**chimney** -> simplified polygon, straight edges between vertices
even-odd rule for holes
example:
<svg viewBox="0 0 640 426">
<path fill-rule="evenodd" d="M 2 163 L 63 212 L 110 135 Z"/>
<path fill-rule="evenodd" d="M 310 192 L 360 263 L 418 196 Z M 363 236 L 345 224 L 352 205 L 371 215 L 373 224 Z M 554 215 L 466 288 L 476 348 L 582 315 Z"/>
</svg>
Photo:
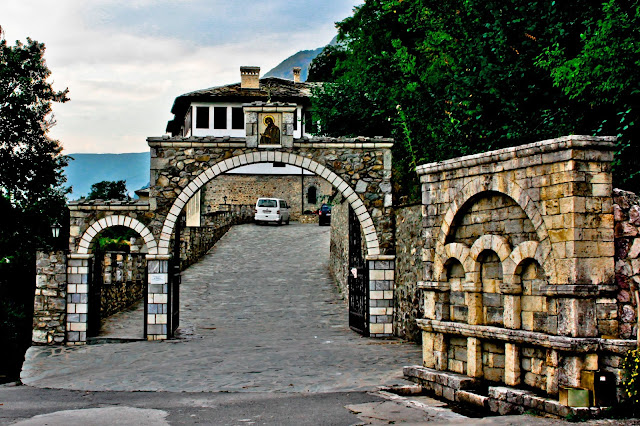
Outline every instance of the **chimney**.
<svg viewBox="0 0 640 426">
<path fill-rule="evenodd" d="M 240 66 L 241 80 L 241 89 L 260 89 L 259 85 L 260 67 L 254 66 Z"/>
<path fill-rule="evenodd" d="M 293 69 L 294 83 L 300 83 L 301 69 L 301 67 L 294 67 Z"/>
</svg>

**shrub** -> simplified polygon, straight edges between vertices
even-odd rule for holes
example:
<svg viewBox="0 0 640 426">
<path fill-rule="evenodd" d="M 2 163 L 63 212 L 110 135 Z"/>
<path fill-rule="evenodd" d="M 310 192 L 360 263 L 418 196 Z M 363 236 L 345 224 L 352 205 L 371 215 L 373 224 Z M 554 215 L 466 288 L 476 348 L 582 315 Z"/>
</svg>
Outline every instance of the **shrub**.
<svg viewBox="0 0 640 426">
<path fill-rule="evenodd" d="M 629 351 L 625 358 L 623 363 L 624 375 L 623 382 L 622 382 L 625 401 L 625 405 L 632 411 L 628 413 L 636 418 L 640 413 L 640 349 L 637 348 Z"/>
</svg>

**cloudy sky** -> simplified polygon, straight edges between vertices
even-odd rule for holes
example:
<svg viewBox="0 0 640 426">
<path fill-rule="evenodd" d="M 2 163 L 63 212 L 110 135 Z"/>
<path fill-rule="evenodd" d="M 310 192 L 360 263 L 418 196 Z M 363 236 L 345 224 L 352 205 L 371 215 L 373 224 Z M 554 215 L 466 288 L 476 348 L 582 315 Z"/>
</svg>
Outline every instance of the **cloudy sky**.
<svg viewBox="0 0 640 426">
<path fill-rule="evenodd" d="M 354 6 L 364 1 L 360 0 L 271 0 L 264 2 L 241 0 L 11 0 L 0 3 L 0 23 L 9 44 L 30 37 L 46 44 L 46 62 L 51 70 L 54 88 L 60 90 L 68 86 L 70 101 L 53 107 L 57 123 L 50 135 L 62 142 L 66 153 L 142 152 L 148 150 L 145 137 L 162 135 L 168 120 L 172 118 L 169 110 L 176 96 L 190 91 L 239 81 L 239 67 L 243 65 L 258 65 L 263 74 L 297 51 L 317 48 L 326 44 L 336 35 L 335 22 L 351 15 Z"/>
</svg>

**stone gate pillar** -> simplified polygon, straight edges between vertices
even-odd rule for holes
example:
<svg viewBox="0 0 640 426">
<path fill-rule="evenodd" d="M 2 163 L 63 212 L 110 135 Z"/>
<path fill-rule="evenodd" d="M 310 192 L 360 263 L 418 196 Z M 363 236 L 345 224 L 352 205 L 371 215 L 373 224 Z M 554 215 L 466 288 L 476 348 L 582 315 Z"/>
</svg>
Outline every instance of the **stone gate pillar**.
<svg viewBox="0 0 640 426">
<path fill-rule="evenodd" d="M 169 332 L 168 327 L 169 323 L 168 318 L 169 308 L 168 304 L 169 284 L 169 263 L 170 255 L 147 255 L 148 281 L 147 304 L 147 316 L 145 319 L 147 327 L 147 340 L 164 340 L 168 338 Z"/>
<path fill-rule="evenodd" d="M 87 340 L 88 311 L 89 295 L 89 274 L 90 264 L 93 254 L 79 254 L 73 253 L 68 255 L 67 274 L 67 318 L 66 325 L 67 339 L 67 344 L 72 345 L 86 344 Z"/>
</svg>

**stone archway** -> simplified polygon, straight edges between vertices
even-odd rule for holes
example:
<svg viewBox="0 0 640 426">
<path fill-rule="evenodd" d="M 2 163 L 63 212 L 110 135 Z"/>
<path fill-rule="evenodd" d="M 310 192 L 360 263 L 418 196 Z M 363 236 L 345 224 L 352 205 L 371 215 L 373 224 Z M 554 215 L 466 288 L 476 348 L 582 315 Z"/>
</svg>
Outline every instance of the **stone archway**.
<svg viewBox="0 0 640 426">
<path fill-rule="evenodd" d="M 170 241 L 174 231 L 175 224 L 189 199 L 207 183 L 219 175 L 236 168 L 245 165 L 269 162 L 269 157 L 271 153 L 254 151 L 230 158 L 215 164 L 210 168 L 202 172 L 185 187 L 173 203 L 163 224 L 159 242 L 159 254 L 169 254 Z M 380 254 L 378 237 L 372 219 L 363 202 L 345 180 L 329 169 L 314 161 L 299 155 L 279 152 L 273 152 L 273 161 L 298 166 L 304 169 L 324 178 L 338 190 L 354 211 L 361 225 L 368 254 L 374 256 Z"/>
<path fill-rule="evenodd" d="M 156 212 L 150 226 L 158 243 L 158 256 L 164 257 L 157 266 L 158 274 L 154 279 L 168 283 L 170 279 L 168 274 L 171 243 L 176 223 L 187 203 L 207 182 L 228 171 L 246 165 L 260 163 L 282 163 L 296 166 L 320 176 L 335 187 L 354 210 L 363 232 L 369 283 L 374 288 L 389 288 L 385 291 L 374 291 L 370 297 L 369 312 L 370 336 L 392 336 L 393 300 L 393 288 L 395 264 L 391 177 L 391 156 L 392 140 L 379 138 L 360 138 L 348 139 L 320 138 L 293 140 L 289 145 L 275 146 L 255 146 L 243 138 L 174 138 L 164 137 L 147 139 L 152 152 L 151 169 L 150 203 Z M 168 298 L 166 293 L 155 293 L 148 296 L 162 300 Z M 165 339 L 167 334 L 159 334 L 148 338 Z"/>
<path fill-rule="evenodd" d="M 95 221 L 87 227 L 79 241 L 76 252 L 69 254 L 67 273 L 67 294 L 66 341 L 70 344 L 84 344 L 87 340 L 87 333 L 89 318 L 89 304 L 91 265 L 92 260 L 96 261 L 92 252 L 93 243 L 99 233 L 110 227 L 119 226 L 130 228 L 139 234 L 146 244 L 148 251 L 147 259 L 155 259 L 158 250 L 156 241 L 151 231 L 141 222 L 134 218 L 119 214 L 112 214 Z M 146 322 L 150 320 L 145 317 Z"/>
</svg>

